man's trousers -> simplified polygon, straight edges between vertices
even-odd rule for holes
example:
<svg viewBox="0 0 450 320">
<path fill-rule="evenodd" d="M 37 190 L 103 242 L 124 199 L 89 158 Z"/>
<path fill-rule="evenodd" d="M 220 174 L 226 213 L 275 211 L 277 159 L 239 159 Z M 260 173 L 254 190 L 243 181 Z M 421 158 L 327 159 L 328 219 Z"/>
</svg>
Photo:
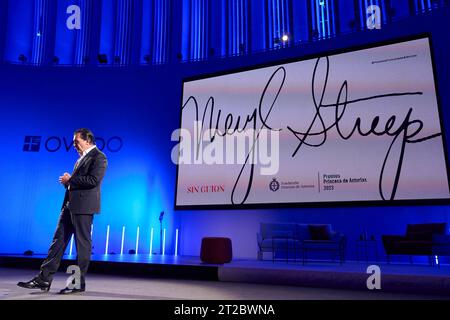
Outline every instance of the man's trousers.
<svg viewBox="0 0 450 320">
<path fill-rule="evenodd" d="M 81 285 L 85 286 L 85 276 L 89 266 L 92 248 L 91 227 L 93 220 L 93 214 L 79 215 L 75 215 L 65 206 L 62 210 L 59 218 L 58 223 L 47 257 L 41 266 L 39 275 L 42 280 L 51 282 L 53 280 L 53 276 L 57 271 L 64 253 L 73 233 L 74 235 L 77 252 L 77 260 L 81 275 Z"/>
</svg>

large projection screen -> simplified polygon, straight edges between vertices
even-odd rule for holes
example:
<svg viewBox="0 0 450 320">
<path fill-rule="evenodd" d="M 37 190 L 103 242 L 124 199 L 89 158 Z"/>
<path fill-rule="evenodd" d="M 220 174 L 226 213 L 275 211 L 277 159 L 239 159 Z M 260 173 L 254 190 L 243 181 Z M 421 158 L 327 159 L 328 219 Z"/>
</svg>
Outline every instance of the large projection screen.
<svg viewBox="0 0 450 320">
<path fill-rule="evenodd" d="M 184 80 L 181 108 L 181 129 L 171 138 L 178 142 L 171 155 L 178 161 L 175 204 L 175 209 L 229 208 L 297 206 L 326 206 L 344 204 L 393 204 L 448 203 L 449 193 L 446 152 L 437 94 L 429 36 L 423 36 L 354 49 L 223 74 Z"/>
</svg>

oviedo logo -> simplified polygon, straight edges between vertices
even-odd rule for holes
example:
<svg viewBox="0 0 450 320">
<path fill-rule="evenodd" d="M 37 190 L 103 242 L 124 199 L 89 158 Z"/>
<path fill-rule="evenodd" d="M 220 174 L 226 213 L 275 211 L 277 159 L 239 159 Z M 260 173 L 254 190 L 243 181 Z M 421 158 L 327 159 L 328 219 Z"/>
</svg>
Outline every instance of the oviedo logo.
<svg viewBox="0 0 450 320">
<path fill-rule="evenodd" d="M 42 148 L 51 153 L 56 152 L 60 150 L 64 150 L 68 153 L 73 147 L 73 141 L 69 140 L 64 137 L 53 136 L 46 138 L 41 137 L 43 136 L 25 136 L 23 147 L 23 152 L 40 152 Z M 106 149 L 110 152 L 115 153 L 120 151 L 123 147 L 123 139 L 117 136 L 115 136 L 108 139 L 105 139 L 101 137 L 96 137 L 96 144 L 98 149 L 102 151 Z"/>
<path fill-rule="evenodd" d="M 273 178 L 269 185 L 270 190 L 274 192 L 278 191 L 280 187 L 280 183 L 275 179 L 277 178 Z"/>
</svg>

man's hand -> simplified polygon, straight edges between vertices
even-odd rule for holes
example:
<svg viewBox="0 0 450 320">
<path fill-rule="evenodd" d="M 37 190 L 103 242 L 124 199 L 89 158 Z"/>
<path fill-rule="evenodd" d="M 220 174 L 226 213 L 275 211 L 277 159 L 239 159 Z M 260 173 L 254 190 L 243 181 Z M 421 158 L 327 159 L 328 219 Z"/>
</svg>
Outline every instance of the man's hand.
<svg viewBox="0 0 450 320">
<path fill-rule="evenodd" d="M 67 186 L 71 177 L 71 175 L 69 173 L 65 172 L 62 177 L 61 175 L 59 178 L 59 181 L 62 185 Z"/>
</svg>

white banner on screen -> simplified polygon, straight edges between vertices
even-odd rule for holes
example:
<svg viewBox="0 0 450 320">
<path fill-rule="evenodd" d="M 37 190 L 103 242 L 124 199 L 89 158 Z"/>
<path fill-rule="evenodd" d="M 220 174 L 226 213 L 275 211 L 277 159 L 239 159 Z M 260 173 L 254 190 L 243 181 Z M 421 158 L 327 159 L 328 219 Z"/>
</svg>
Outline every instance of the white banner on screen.
<svg viewBox="0 0 450 320">
<path fill-rule="evenodd" d="M 428 37 L 413 40 L 234 73 L 184 82 L 183 87 L 181 137 L 177 183 L 176 206 L 233 205 L 377 201 L 449 199 L 449 188 L 430 49 Z M 248 139 L 246 144 L 233 143 L 244 135 Z"/>
</svg>

